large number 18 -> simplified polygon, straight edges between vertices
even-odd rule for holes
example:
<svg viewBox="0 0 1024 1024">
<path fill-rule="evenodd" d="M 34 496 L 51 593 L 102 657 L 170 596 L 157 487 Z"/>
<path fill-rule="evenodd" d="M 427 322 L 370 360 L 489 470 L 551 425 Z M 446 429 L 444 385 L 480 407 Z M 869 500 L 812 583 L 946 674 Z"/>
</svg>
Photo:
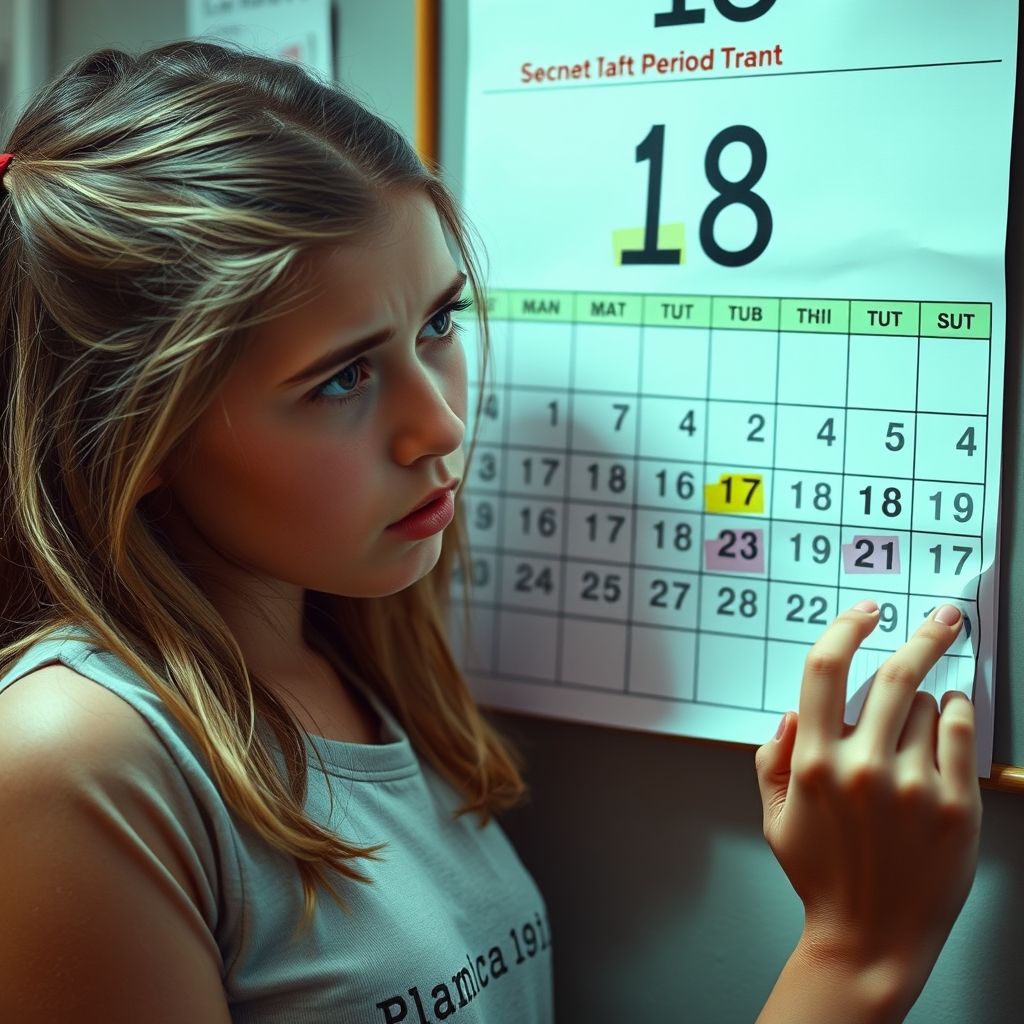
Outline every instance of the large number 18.
<svg viewBox="0 0 1024 1024">
<path fill-rule="evenodd" d="M 734 267 L 749 264 L 764 252 L 771 237 L 773 223 L 770 209 L 764 198 L 752 190 L 763 175 L 767 162 L 767 149 L 762 137 L 754 128 L 744 125 L 734 125 L 719 132 L 711 141 L 705 154 L 705 172 L 708 182 L 718 193 L 705 210 L 700 223 L 700 240 L 702 248 L 709 258 L 720 265 Z M 664 125 L 654 125 L 636 150 L 636 162 L 650 161 L 643 248 L 638 250 L 622 250 L 622 265 L 679 264 L 681 254 L 679 249 L 659 249 L 657 244 L 660 206 L 664 143 Z M 756 225 L 755 235 L 750 244 L 740 250 L 728 250 L 719 245 L 714 236 L 715 221 L 720 213 L 733 203 L 745 206 L 754 214 Z M 722 174 L 720 163 L 723 150 L 732 142 L 745 144 L 750 151 L 751 163 L 747 173 L 737 181 L 731 181 Z"/>
</svg>

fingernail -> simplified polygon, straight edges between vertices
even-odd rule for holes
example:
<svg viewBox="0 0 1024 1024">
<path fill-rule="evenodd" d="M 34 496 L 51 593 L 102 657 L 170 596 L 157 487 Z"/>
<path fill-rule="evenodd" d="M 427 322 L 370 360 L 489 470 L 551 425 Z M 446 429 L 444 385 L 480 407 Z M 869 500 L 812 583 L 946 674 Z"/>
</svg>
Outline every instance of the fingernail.
<svg viewBox="0 0 1024 1024">
<path fill-rule="evenodd" d="M 957 624 L 960 620 L 961 616 L 961 612 L 959 608 L 950 604 L 945 604 L 937 610 L 934 617 L 936 621 L 951 627 Z"/>
<path fill-rule="evenodd" d="M 853 609 L 867 613 L 872 613 L 880 610 L 878 605 L 874 600 L 866 599 L 856 603 L 853 607 Z"/>
<path fill-rule="evenodd" d="M 786 713 L 780 722 L 774 737 L 774 741 L 779 740 L 782 736 L 786 727 L 788 717 L 788 713 Z"/>
<path fill-rule="evenodd" d="M 953 700 L 962 699 L 970 702 L 970 698 L 963 691 L 957 690 L 951 690 L 943 694 L 940 703 L 940 710 L 944 710 L 948 703 Z"/>
</svg>

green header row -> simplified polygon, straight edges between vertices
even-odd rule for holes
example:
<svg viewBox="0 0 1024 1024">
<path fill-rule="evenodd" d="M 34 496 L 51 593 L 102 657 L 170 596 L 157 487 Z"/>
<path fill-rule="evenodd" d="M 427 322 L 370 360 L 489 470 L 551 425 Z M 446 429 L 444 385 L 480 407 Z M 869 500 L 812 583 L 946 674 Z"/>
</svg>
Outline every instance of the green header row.
<svg viewBox="0 0 1024 1024">
<path fill-rule="evenodd" d="M 987 303 L 961 303 L 664 295 L 498 290 L 488 293 L 488 312 L 492 319 L 728 329 L 945 338 L 988 339 L 991 335 L 991 305 Z"/>
</svg>

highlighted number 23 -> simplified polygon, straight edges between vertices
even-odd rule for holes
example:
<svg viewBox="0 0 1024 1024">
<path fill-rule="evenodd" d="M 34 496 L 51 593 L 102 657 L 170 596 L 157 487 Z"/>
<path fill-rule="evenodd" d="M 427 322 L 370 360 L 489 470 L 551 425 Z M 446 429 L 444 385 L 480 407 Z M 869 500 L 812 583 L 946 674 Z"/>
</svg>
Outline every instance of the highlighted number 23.
<svg viewBox="0 0 1024 1024">
<path fill-rule="evenodd" d="M 703 250 L 710 259 L 723 266 L 736 267 L 751 263 L 765 251 L 772 234 L 772 214 L 764 198 L 752 190 L 762 177 L 767 164 L 767 150 L 763 137 L 754 129 L 745 125 L 734 125 L 719 132 L 711 141 L 705 155 L 705 173 L 708 181 L 718 194 L 705 209 L 700 222 L 700 240 Z M 644 265 L 677 264 L 681 262 L 680 249 L 658 249 L 665 125 L 652 125 L 648 134 L 636 149 L 636 162 L 649 161 L 648 182 L 643 248 L 638 250 L 624 250 L 621 257 L 623 265 Z M 724 249 L 715 239 L 715 224 L 718 217 L 726 208 L 735 204 L 746 207 L 754 215 L 756 227 L 753 240 L 744 248 L 737 250 Z M 739 143 L 749 148 L 750 165 L 745 175 L 734 181 L 725 177 L 721 168 L 722 153 L 730 143 Z"/>
</svg>

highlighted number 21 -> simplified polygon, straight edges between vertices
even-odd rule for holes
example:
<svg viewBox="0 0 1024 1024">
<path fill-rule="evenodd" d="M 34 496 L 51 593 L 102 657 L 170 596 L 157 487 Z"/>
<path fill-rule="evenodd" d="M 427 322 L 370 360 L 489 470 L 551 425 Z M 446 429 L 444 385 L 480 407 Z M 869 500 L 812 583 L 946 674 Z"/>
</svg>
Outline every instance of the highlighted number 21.
<svg viewBox="0 0 1024 1024">
<path fill-rule="evenodd" d="M 711 141 L 705 154 L 705 172 L 708 182 L 719 193 L 705 209 L 700 222 L 700 240 L 703 250 L 710 259 L 723 266 L 736 267 L 751 263 L 765 251 L 772 234 L 772 215 L 767 202 L 752 189 L 760 180 L 767 165 L 767 150 L 762 136 L 753 128 L 743 125 L 734 125 L 719 132 Z M 664 125 L 654 125 L 636 150 L 636 162 L 650 161 L 643 248 L 638 250 L 623 250 L 622 265 L 678 264 L 681 260 L 680 249 L 658 249 L 658 236 L 664 148 Z M 754 216 L 757 228 L 750 244 L 739 250 L 724 249 L 716 240 L 714 233 L 716 219 L 729 205 L 744 205 Z M 720 164 L 723 150 L 733 142 L 745 145 L 750 151 L 750 166 L 746 174 L 735 182 L 723 176 Z"/>
</svg>

